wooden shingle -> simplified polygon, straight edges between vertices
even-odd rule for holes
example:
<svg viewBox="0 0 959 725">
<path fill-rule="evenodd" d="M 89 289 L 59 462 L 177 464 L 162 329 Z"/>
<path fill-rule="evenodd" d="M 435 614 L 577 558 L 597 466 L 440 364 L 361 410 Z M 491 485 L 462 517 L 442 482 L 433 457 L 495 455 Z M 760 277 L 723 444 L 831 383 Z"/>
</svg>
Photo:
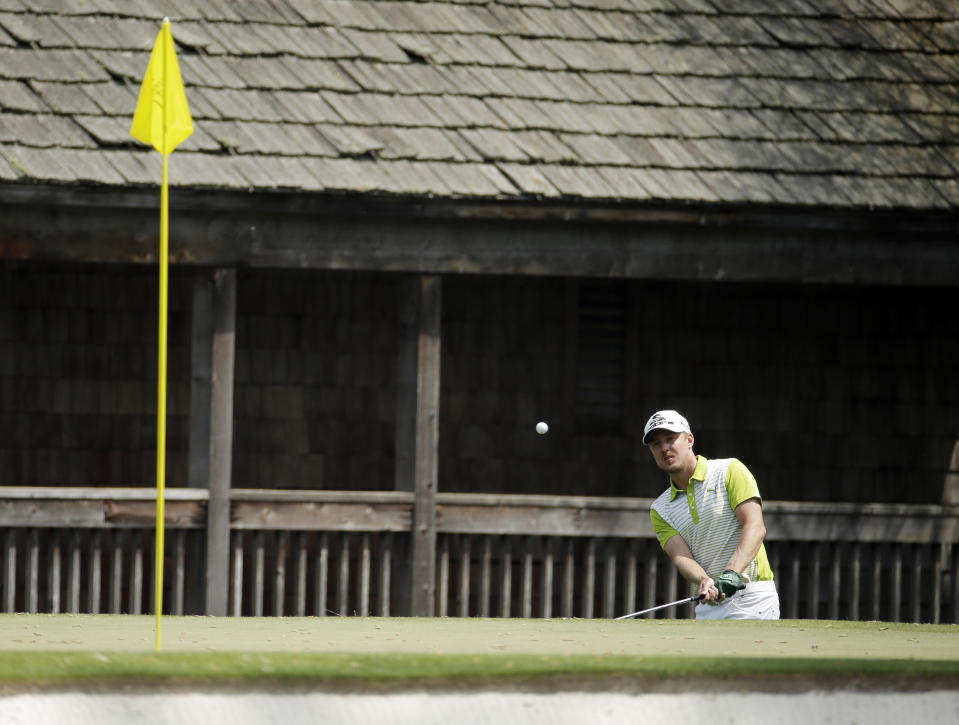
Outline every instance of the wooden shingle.
<svg viewBox="0 0 959 725">
<path fill-rule="evenodd" d="M 108 73 L 107 77 L 102 81 L 112 81 L 114 77 L 127 79 L 133 82 L 141 80 L 147 68 L 149 60 L 149 53 L 141 52 L 121 51 L 117 52 L 106 50 L 91 50 L 90 57 Z"/>
<path fill-rule="evenodd" d="M 506 34 L 540 38 L 547 37 L 557 37 L 554 30 L 549 27 L 544 27 L 532 16 L 525 12 L 525 8 L 497 4 L 488 6 L 491 18 L 491 34 L 502 35 Z"/>
<path fill-rule="evenodd" d="M 434 176 L 441 179 L 443 184 L 453 196 L 470 197 L 495 197 L 499 195 L 500 191 L 485 174 L 477 173 L 463 164 L 457 163 L 448 163 L 429 162 L 424 166 Z"/>
<path fill-rule="evenodd" d="M 496 165 L 522 193 L 534 196 L 557 197 L 561 193 L 553 184 L 548 181 L 541 171 L 542 165 L 531 166 L 518 164 L 500 164 Z"/>
<path fill-rule="evenodd" d="M 246 154 L 252 153 L 256 147 L 256 142 L 247 131 L 247 125 L 233 121 L 211 121 L 204 124 L 207 134 L 223 148 L 236 152 Z"/>
<path fill-rule="evenodd" d="M 242 16 L 232 7 L 233 4 L 227 0 L 208 0 L 200 4 L 199 10 L 203 18 L 215 21 L 221 21 L 238 22 L 242 20 Z"/>
<path fill-rule="evenodd" d="M 638 171 L 638 181 L 647 190 L 653 199 L 681 199 L 685 201 L 713 202 L 720 201 L 718 195 L 703 182 L 695 172 L 682 170 L 649 168 Z"/>
<path fill-rule="evenodd" d="M 12 36 L 8 33 L 4 29 L 2 25 L 0 25 L 0 46 L 11 47 L 17 46 L 19 42 Z"/>
<path fill-rule="evenodd" d="M 5 140 L 28 146 L 45 148 L 52 147 L 96 148 L 96 143 L 75 120 L 52 114 L 37 115 L 15 114 L 0 114 L 7 138 Z M 108 124 L 112 119 L 104 119 Z"/>
<path fill-rule="evenodd" d="M 518 190 L 516 186 L 503 172 L 498 166 L 485 163 L 477 164 L 476 170 L 484 177 L 488 180 L 497 191 L 497 196 L 514 196 L 518 194 Z M 466 171 L 464 168 L 461 173 Z"/>
<path fill-rule="evenodd" d="M 65 40 L 63 45 L 90 48 L 99 48 L 112 50 L 149 51 L 159 29 L 158 23 L 143 20 L 128 18 L 112 18 L 60 15 L 52 20 L 61 31 Z"/>
<path fill-rule="evenodd" d="M 25 13 L 10 13 L 0 12 L 0 26 L 20 44 L 29 45 L 35 45 L 48 48 L 72 48 L 76 44 L 53 17 L 45 15 L 36 15 Z"/>
<path fill-rule="evenodd" d="M 583 21 L 582 14 L 571 8 L 550 8 L 528 7 L 524 9 L 524 14 L 529 18 L 550 37 L 560 37 L 572 39 L 593 40 L 597 38 L 595 30 L 587 23 Z"/>
<path fill-rule="evenodd" d="M 105 146 L 126 145 L 135 142 L 130 135 L 130 119 L 115 117 L 107 117 L 98 115 L 92 116 L 75 115 L 73 121 L 97 142 Z"/>
<path fill-rule="evenodd" d="M 0 48 L 0 77 L 10 79 L 21 79 L 72 82 L 108 80 L 109 76 L 103 68 L 90 59 L 87 54 L 76 50 L 41 50 L 29 48 Z"/>
<path fill-rule="evenodd" d="M 382 145 L 375 153 L 381 158 L 448 161 L 465 161 L 466 157 L 462 153 L 443 131 L 436 129 L 420 129 L 379 127 L 365 132 Z"/>
<path fill-rule="evenodd" d="M 518 148 L 530 158 L 538 162 L 553 163 L 572 163 L 577 161 L 577 152 L 563 142 L 556 134 L 546 131 L 522 131 L 512 133 L 512 139 Z"/>
<path fill-rule="evenodd" d="M 837 182 L 837 177 L 829 175 L 799 174 L 775 174 L 776 180 L 786 191 L 790 198 L 795 199 L 797 204 L 808 206 L 830 206 L 839 203 L 846 205 L 851 203 L 847 194 L 843 192 L 841 182 Z"/>
<path fill-rule="evenodd" d="M 632 16 L 622 12 L 618 12 L 603 8 L 597 9 L 588 7 L 584 3 L 575 8 L 575 13 L 580 22 L 587 27 L 592 35 L 601 40 L 622 41 L 629 41 L 633 39 L 631 32 L 635 21 Z"/>
<path fill-rule="evenodd" d="M 44 112 L 51 110 L 47 103 L 25 83 L 18 81 L 0 80 L 0 109 L 9 111 Z"/>
<path fill-rule="evenodd" d="M 302 163 L 306 166 L 316 180 L 318 189 L 346 192 L 380 192 L 401 193 L 403 188 L 402 181 L 391 177 L 384 165 L 365 160 L 343 159 L 304 159 Z"/>
<path fill-rule="evenodd" d="M 360 30 L 353 28 L 343 27 L 341 31 L 344 37 L 355 47 L 362 50 L 360 57 L 366 59 L 389 63 L 395 63 L 406 62 L 409 58 L 391 34 L 385 32 Z"/>
<path fill-rule="evenodd" d="M 507 131 L 500 131 L 492 129 L 464 129 L 458 132 L 486 161 L 502 161 L 525 162 L 529 160 L 529 156 L 513 141 L 512 135 Z"/>
<path fill-rule="evenodd" d="M 540 41 L 512 36 L 501 36 L 500 39 L 521 62 L 528 68 L 534 69 L 559 70 L 567 68 L 566 62 L 550 50 L 547 44 Z"/>
<path fill-rule="evenodd" d="M 553 119 L 553 124 L 547 128 L 558 130 L 587 133 L 595 129 L 595 122 L 591 115 L 579 113 L 583 105 L 564 102 L 558 102 L 546 100 L 534 102 L 548 118 Z"/>
<path fill-rule="evenodd" d="M 619 133 L 636 136 L 674 136 L 678 133 L 673 114 L 679 109 L 652 106 L 646 107 L 638 105 L 630 106 L 615 106 L 608 109 L 607 114 Z"/>
<path fill-rule="evenodd" d="M 173 186 L 182 186 L 186 185 L 204 188 L 245 188 L 247 184 L 245 179 L 237 174 L 231 165 L 231 156 L 212 156 L 207 154 L 185 151 L 178 151 L 171 158 L 169 169 L 169 183 Z"/>
<path fill-rule="evenodd" d="M 0 151 L 0 180 L 9 181 L 17 181 L 26 174 L 20 170 L 4 157 L 2 148 Z"/>
<path fill-rule="evenodd" d="M 635 169 L 623 166 L 597 167 L 597 172 L 609 188 L 613 190 L 615 197 L 626 197 L 638 199 L 652 199 L 650 192 L 643 186 Z"/>
<path fill-rule="evenodd" d="M 337 123 L 345 120 L 335 112 L 319 93 L 313 92 L 290 92 L 278 91 L 273 94 L 274 100 L 287 112 L 286 119 L 302 123 Z"/>
<path fill-rule="evenodd" d="M 501 106 L 509 100 L 500 101 L 496 99 L 485 100 L 469 96 L 455 95 L 445 95 L 444 99 L 464 121 L 462 125 L 466 127 L 485 127 L 502 128 L 509 126 L 501 111 Z"/>
<path fill-rule="evenodd" d="M 677 105 L 678 101 L 656 77 L 644 75 L 621 74 L 607 76 L 611 81 L 621 88 L 628 97 L 634 102 L 642 105 L 671 106 Z"/>
<path fill-rule="evenodd" d="M 434 195 L 446 197 L 452 195 L 453 191 L 440 174 L 439 167 L 435 164 L 405 161 L 401 160 L 387 163 L 383 166 L 389 174 L 394 178 L 403 180 L 408 187 L 416 188 L 420 194 Z"/>
<path fill-rule="evenodd" d="M 26 177 L 31 178 L 39 178 L 59 182 L 72 182 L 77 180 L 76 176 L 67 164 L 61 148 L 41 148 L 10 144 L 5 148 L 4 155 L 8 162 Z"/>
<path fill-rule="evenodd" d="M 111 149 L 103 153 L 110 164 L 123 178 L 127 184 L 157 185 L 159 177 L 155 163 L 147 163 L 158 161 L 154 157 L 141 151 L 134 151 L 118 149 Z"/>
<path fill-rule="evenodd" d="M 85 86 L 77 83 L 56 83 L 40 81 L 36 81 L 30 84 L 32 89 L 49 108 L 58 113 L 67 114 L 97 114 L 101 110 L 93 100 L 85 91 Z"/>
<path fill-rule="evenodd" d="M 740 124 L 745 128 L 741 138 L 747 139 L 752 138 L 775 141 L 781 140 L 786 141 L 792 140 L 811 141 L 828 139 L 820 134 L 821 122 L 811 124 L 802 116 L 803 112 L 795 110 L 775 109 L 751 109 L 734 113 L 738 129 Z M 755 128 L 750 124 L 749 117 L 754 118 Z"/>
<path fill-rule="evenodd" d="M 433 36 L 432 40 L 435 44 L 437 51 L 435 59 L 439 63 L 452 63 L 494 66 L 516 66 L 522 61 L 497 37 L 479 35 L 457 34 L 442 34 Z"/>
<path fill-rule="evenodd" d="M 606 199 L 613 199 L 617 196 L 615 190 L 607 184 L 597 169 L 592 167 L 571 165 L 567 166 L 557 165 L 546 165 L 540 168 L 547 180 L 563 194 L 583 198 Z"/>
<path fill-rule="evenodd" d="M 610 73 L 590 73 L 588 74 L 577 74 L 577 76 L 582 83 L 587 84 L 594 89 L 598 101 L 613 104 L 626 104 L 631 102 L 630 97 L 620 85 L 614 81 L 615 75 Z"/>
<path fill-rule="evenodd" d="M 125 183 L 125 179 L 120 173 L 109 161 L 108 156 L 98 149 L 61 149 L 56 152 L 61 155 L 58 161 L 70 169 L 70 173 L 76 181 L 104 184 L 118 185 Z"/>
<path fill-rule="evenodd" d="M 364 87 L 385 92 L 407 95 L 439 94 L 456 92 L 456 86 L 442 67 L 417 64 L 412 65 L 386 64 L 369 65 L 361 62 L 349 65 L 349 69 L 357 68 L 363 73 Z"/>
<path fill-rule="evenodd" d="M 773 189 L 780 187 L 770 174 L 746 173 L 732 173 L 728 171 L 700 171 L 696 174 L 700 181 L 714 193 L 716 197 L 727 203 L 741 204 L 748 203 L 768 204 L 778 201 Z"/>
<path fill-rule="evenodd" d="M 592 166 L 615 165 L 626 163 L 620 148 L 609 138 L 595 134 L 559 134 L 559 140 L 573 151 L 575 155 L 575 160 L 581 164 Z"/>
<path fill-rule="evenodd" d="M 378 151 L 382 148 L 382 143 L 360 127 L 346 126 L 327 124 L 321 124 L 315 129 L 343 156 L 365 156 Z"/>
</svg>

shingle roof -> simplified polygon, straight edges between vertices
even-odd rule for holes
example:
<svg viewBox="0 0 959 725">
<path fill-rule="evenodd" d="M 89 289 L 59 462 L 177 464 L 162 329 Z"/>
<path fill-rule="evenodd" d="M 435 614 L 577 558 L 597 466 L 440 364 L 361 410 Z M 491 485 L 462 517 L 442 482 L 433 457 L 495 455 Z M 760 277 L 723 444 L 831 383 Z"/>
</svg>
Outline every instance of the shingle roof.
<svg viewBox="0 0 959 725">
<path fill-rule="evenodd" d="M 151 151 L 128 136 L 136 96 L 162 16 L 169 15 L 197 132 L 171 158 L 171 181 L 179 186 L 502 199 L 558 198 L 572 201 L 746 203 L 935 209 L 959 205 L 959 4 L 951 0 L 420 0 L 89 0 L 78 4 L 43 0 L 0 0 L 0 183 L 153 185 Z"/>
</svg>

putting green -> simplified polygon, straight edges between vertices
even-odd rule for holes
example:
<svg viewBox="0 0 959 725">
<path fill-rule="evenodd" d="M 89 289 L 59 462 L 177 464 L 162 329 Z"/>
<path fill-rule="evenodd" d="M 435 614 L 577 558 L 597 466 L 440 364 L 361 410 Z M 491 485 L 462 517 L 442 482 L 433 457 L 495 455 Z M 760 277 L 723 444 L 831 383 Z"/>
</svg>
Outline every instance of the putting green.
<svg viewBox="0 0 959 725">
<path fill-rule="evenodd" d="M 708 654 L 712 656 L 814 658 L 831 657 L 885 659 L 959 660 L 959 627 L 952 625 L 928 625 L 810 620 L 750 621 L 531 619 L 385 618 L 251 618 L 163 617 L 162 622 L 162 650 L 174 652 L 234 651 L 455 654 L 609 655 L 646 656 Z M 113 615 L 0 615 L 0 651 L 154 651 L 155 618 L 147 616 Z"/>
<path fill-rule="evenodd" d="M 930 687 L 959 688 L 959 626 L 805 620 L 751 621 L 528 619 L 309 618 L 243 618 L 163 617 L 161 653 L 154 652 L 154 617 L 121 615 L 0 615 L 0 684 L 6 689 L 74 682 L 169 683 L 195 682 L 264 684 L 345 681 L 388 683 L 529 678 L 576 678 L 577 682 L 614 678 L 656 680 L 671 687 L 694 671 L 698 688 L 704 675 L 719 680 L 750 677 L 756 687 L 783 686 L 787 679 L 814 678 L 818 686 L 839 687 L 852 682 L 867 689 Z"/>
</svg>

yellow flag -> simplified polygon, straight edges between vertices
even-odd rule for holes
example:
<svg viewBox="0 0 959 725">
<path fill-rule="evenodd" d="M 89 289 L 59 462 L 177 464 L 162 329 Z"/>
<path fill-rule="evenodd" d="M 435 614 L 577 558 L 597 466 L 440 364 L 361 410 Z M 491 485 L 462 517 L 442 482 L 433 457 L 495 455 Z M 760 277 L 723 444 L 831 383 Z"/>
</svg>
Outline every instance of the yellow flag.
<svg viewBox="0 0 959 725">
<path fill-rule="evenodd" d="M 193 126 L 168 20 L 164 20 L 163 26 L 158 34 L 141 87 L 130 133 L 133 137 L 156 148 L 161 154 L 167 155 L 193 133 Z"/>
</svg>

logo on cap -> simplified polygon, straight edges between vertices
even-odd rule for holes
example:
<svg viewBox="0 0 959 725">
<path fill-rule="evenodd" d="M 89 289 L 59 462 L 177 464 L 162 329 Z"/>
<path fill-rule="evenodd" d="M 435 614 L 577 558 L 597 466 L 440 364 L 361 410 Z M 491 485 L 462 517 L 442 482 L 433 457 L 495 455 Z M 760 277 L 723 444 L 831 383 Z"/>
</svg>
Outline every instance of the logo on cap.
<svg viewBox="0 0 959 725">
<path fill-rule="evenodd" d="M 644 429 L 644 434 L 643 443 L 648 445 L 648 440 L 651 432 L 658 429 L 664 429 L 673 432 L 682 432 L 691 433 L 690 427 L 686 419 L 675 410 L 662 410 L 655 413 L 649 418 Z"/>
</svg>

